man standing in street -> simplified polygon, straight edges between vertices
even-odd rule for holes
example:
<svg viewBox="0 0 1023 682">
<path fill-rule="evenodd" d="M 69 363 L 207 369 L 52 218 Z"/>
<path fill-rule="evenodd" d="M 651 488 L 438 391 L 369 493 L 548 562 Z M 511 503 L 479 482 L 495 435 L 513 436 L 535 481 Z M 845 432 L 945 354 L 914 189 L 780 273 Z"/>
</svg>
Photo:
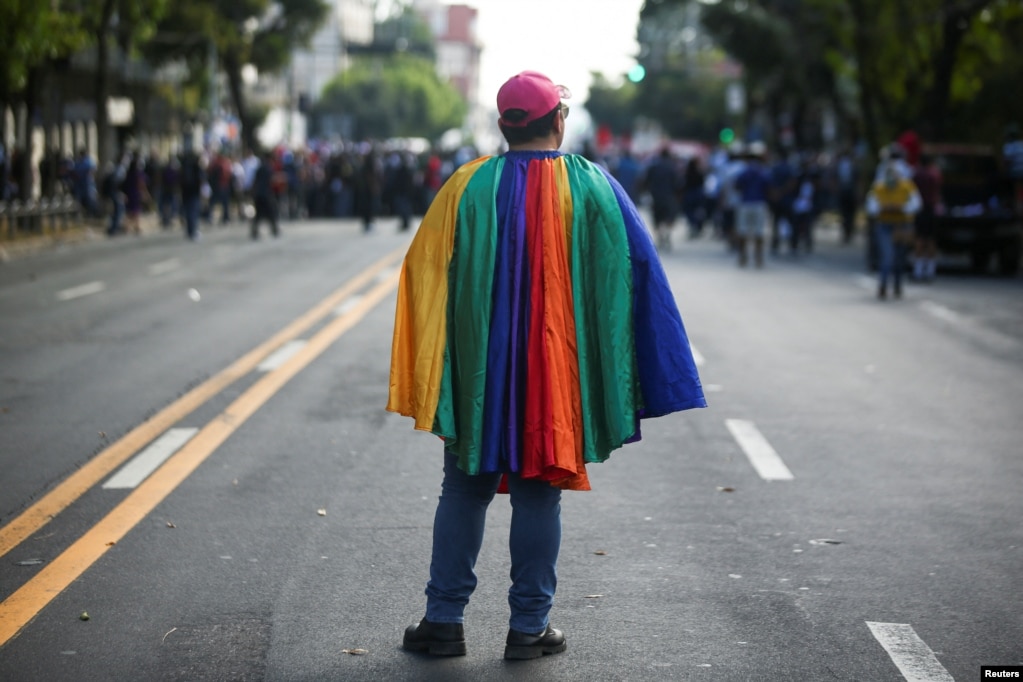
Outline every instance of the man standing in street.
<svg viewBox="0 0 1023 682">
<path fill-rule="evenodd" d="M 905 176 L 895 164 L 887 164 L 882 172 L 882 178 L 874 183 L 867 197 L 866 206 L 867 214 L 875 219 L 874 233 L 879 255 L 879 277 L 877 297 L 882 300 L 887 298 L 889 277 L 893 280 L 895 299 L 902 296 L 902 279 L 906 266 L 906 256 L 913 238 L 913 220 L 921 205 L 920 195 L 913 181 Z"/>
<path fill-rule="evenodd" d="M 508 153 L 464 163 L 444 185 L 424 218 L 403 263 L 396 309 L 387 410 L 415 418 L 415 428 L 440 436 L 444 442 L 444 475 L 433 527 L 433 546 L 424 618 L 404 632 L 403 648 L 435 655 L 465 655 L 463 613 L 476 586 L 475 564 L 481 547 L 487 508 L 497 492 L 509 492 L 511 500 L 509 622 L 504 658 L 529 659 L 566 650 L 565 634 L 550 625 L 562 531 L 560 517 L 561 490 L 589 490 L 586 464 L 605 461 L 613 450 L 640 439 L 639 420 L 706 405 L 682 320 L 650 235 L 624 189 L 606 170 L 578 155 L 562 154 L 568 91 L 540 73 L 525 71 L 509 79 L 498 92 L 499 127 L 509 146 Z"/>
<path fill-rule="evenodd" d="M 745 167 L 735 180 L 735 187 L 739 200 L 736 212 L 736 246 L 738 253 L 738 263 L 740 267 L 745 267 L 748 261 L 748 242 L 752 239 L 755 265 L 760 268 L 763 264 L 764 241 L 769 218 L 768 199 L 771 181 L 764 164 L 766 149 L 762 143 L 755 142 L 750 145 L 747 163 Z"/>
<path fill-rule="evenodd" d="M 255 213 L 251 223 L 251 240 L 259 240 L 259 223 L 265 220 L 270 223 L 271 233 L 275 238 L 279 236 L 278 211 L 278 202 L 273 183 L 274 170 L 272 155 L 268 151 L 262 155 L 260 163 L 254 174 L 252 185 L 252 195 Z"/>
<path fill-rule="evenodd" d="M 677 163 L 670 149 L 666 145 L 648 168 L 643 179 L 643 187 L 651 196 L 654 227 L 658 248 L 668 252 L 671 248 L 671 235 L 678 212 L 678 197 L 681 190 L 681 183 Z"/>
<path fill-rule="evenodd" d="M 200 237 L 198 222 L 200 215 L 202 196 L 202 188 L 206 181 L 205 174 L 198 154 L 190 149 L 182 155 L 179 184 L 181 199 L 181 209 L 187 238 L 192 241 L 198 241 Z"/>
</svg>

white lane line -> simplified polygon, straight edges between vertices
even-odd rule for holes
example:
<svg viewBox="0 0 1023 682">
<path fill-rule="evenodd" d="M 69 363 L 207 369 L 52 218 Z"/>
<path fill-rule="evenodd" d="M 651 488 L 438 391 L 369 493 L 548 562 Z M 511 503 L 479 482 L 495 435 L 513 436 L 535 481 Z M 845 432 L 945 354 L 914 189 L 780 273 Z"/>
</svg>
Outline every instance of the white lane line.
<svg viewBox="0 0 1023 682">
<path fill-rule="evenodd" d="M 699 367 L 705 365 L 705 359 L 699 351 L 690 343 L 690 348 L 693 359 L 695 364 Z"/>
<path fill-rule="evenodd" d="M 95 281 L 73 287 L 57 292 L 56 297 L 59 300 L 65 301 L 74 299 L 101 292 L 106 289 L 106 285 L 100 281 Z"/>
<path fill-rule="evenodd" d="M 285 363 L 306 345 L 307 341 L 302 339 L 296 339 L 288 342 L 283 345 L 265 359 L 257 368 L 258 371 L 265 372 L 273 371 Z"/>
<path fill-rule="evenodd" d="M 874 290 L 878 285 L 878 279 L 864 275 L 857 275 L 855 279 L 857 286 L 863 289 L 870 290 Z"/>
<path fill-rule="evenodd" d="M 777 453 L 751 421 L 735 419 L 726 419 L 726 426 L 747 456 L 749 460 L 760 476 L 766 480 L 791 480 L 795 478 Z"/>
<path fill-rule="evenodd" d="M 170 272 L 179 269 L 181 266 L 181 261 L 177 258 L 173 258 L 151 264 L 148 269 L 150 275 L 156 276 Z"/>
<path fill-rule="evenodd" d="M 932 651 L 908 624 L 868 622 L 867 624 L 875 637 L 887 652 L 907 682 L 954 682 L 954 679 L 940 663 Z"/>
<path fill-rule="evenodd" d="M 197 432 L 198 428 L 171 428 L 131 460 L 106 482 L 101 486 L 105 489 L 133 489 L 146 479 L 150 474 L 194 436 Z"/>
<path fill-rule="evenodd" d="M 951 309 L 928 300 L 924 300 L 919 304 L 920 308 L 932 316 L 947 322 L 955 324 L 962 324 L 965 320 L 960 314 Z"/>
<path fill-rule="evenodd" d="M 363 298 L 362 295 L 357 294 L 351 296 L 333 310 L 334 315 L 340 318 L 359 305 Z"/>
</svg>

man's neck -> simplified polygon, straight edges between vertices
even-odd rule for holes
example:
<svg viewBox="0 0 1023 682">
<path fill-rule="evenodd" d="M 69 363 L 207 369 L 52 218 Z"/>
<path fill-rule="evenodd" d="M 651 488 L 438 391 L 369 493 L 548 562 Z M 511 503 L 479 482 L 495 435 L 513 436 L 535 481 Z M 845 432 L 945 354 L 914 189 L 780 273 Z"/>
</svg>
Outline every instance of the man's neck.
<svg viewBox="0 0 1023 682">
<path fill-rule="evenodd" d="M 560 147 L 560 141 L 556 134 L 551 135 L 543 138 L 538 138 L 527 142 L 514 145 L 509 145 L 509 151 L 557 151 Z"/>
</svg>

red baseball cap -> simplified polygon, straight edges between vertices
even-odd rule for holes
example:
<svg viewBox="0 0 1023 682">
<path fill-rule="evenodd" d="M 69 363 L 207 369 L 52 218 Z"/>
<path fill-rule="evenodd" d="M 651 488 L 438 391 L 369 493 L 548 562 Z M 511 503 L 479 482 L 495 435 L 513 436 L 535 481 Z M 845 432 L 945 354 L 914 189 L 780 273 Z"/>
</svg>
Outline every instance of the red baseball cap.
<svg viewBox="0 0 1023 682">
<path fill-rule="evenodd" d="M 555 84 L 546 75 L 533 71 L 524 71 L 508 79 L 500 88 L 497 95 L 497 104 L 500 115 L 500 123 L 508 127 L 524 127 L 529 123 L 551 112 L 562 100 L 572 97 L 570 91 L 564 86 Z"/>
</svg>

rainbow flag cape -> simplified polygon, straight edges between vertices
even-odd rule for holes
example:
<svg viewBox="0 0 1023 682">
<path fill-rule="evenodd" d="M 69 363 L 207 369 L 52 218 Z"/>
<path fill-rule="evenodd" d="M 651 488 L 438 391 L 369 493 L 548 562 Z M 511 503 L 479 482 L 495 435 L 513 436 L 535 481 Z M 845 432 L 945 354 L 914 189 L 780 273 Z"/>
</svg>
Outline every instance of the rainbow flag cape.
<svg viewBox="0 0 1023 682">
<path fill-rule="evenodd" d="M 589 490 L 585 464 L 607 460 L 613 450 L 640 438 L 639 420 L 707 405 L 683 324 L 649 233 L 624 190 L 604 169 L 579 156 L 552 151 L 519 151 L 475 160 L 456 170 L 429 208 L 403 262 L 395 317 L 387 410 L 415 418 L 415 428 L 439 435 L 466 473 L 513 472 L 567 489 Z"/>
</svg>

